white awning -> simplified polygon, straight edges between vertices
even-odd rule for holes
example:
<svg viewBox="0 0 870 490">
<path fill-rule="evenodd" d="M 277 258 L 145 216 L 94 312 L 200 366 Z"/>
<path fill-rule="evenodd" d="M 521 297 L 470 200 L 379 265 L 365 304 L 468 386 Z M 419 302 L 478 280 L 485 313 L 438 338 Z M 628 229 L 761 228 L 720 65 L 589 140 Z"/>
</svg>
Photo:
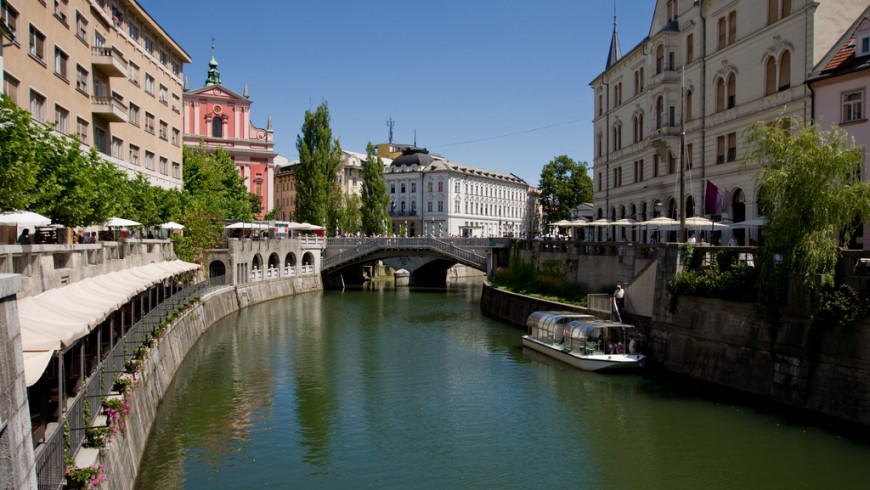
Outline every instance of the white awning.
<svg viewBox="0 0 870 490">
<path fill-rule="evenodd" d="M 53 352 L 70 347 L 127 302 L 149 287 L 177 274 L 198 269 L 200 265 L 176 260 L 155 263 L 89 278 L 30 297 L 20 299 L 17 303 L 25 361 L 25 375 L 28 387 L 39 380 Z"/>
</svg>

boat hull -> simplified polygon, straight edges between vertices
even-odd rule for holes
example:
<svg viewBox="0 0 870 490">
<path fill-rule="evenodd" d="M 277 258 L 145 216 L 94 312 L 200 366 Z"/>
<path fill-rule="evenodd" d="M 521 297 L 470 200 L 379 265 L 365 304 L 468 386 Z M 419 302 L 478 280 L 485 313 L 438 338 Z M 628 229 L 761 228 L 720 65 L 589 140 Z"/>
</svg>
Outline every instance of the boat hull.
<svg viewBox="0 0 870 490">
<path fill-rule="evenodd" d="M 582 355 L 565 350 L 561 346 L 543 342 L 525 334 L 522 338 L 524 346 L 555 359 L 582 370 L 601 372 L 639 370 L 646 363 L 646 356 L 639 354 L 604 354 Z"/>
</svg>

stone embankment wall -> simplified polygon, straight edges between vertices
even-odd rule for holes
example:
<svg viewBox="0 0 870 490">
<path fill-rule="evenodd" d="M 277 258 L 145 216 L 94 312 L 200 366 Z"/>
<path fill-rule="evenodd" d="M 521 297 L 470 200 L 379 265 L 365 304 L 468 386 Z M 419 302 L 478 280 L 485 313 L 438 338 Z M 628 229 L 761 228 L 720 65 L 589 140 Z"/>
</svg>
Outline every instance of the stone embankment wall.
<svg viewBox="0 0 870 490">
<path fill-rule="evenodd" d="M 870 427 L 870 321 L 865 321 L 844 330 L 829 328 L 817 336 L 811 333 L 806 315 L 784 315 L 781 328 L 774 332 L 769 329 L 758 304 L 680 296 L 675 313 L 667 313 L 667 300 L 661 297 L 652 323 L 646 349 L 651 366 L 755 395 L 776 402 Z M 480 307 L 487 313 L 510 323 L 524 325 L 526 317 L 533 311 L 547 309 L 556 310 L 569 309 L 568 305 L 562 305 L 499 290 L 485 286 Z"/>
<path fill-rule="evenodd" d="M 221 289 L 201 298 L 201 302 L 183 314 L 149 353 L 142 367 L 142 373 L 126 396 L 130 406 L 126 431 L 120 433 L 100 452 L 100 462 L 105 465 L 108 479 L 106 488 L 117 489 L 129 489 L 133 487 L 142 455 L 147 444 L 160 402 L 169 388 L 175 374 L 188 352 L 208 328 L 221 318 L 247 306 L 281 297 L 322 290 L 321 277 L 316 276 L 268 281 Z"/>
</svg>

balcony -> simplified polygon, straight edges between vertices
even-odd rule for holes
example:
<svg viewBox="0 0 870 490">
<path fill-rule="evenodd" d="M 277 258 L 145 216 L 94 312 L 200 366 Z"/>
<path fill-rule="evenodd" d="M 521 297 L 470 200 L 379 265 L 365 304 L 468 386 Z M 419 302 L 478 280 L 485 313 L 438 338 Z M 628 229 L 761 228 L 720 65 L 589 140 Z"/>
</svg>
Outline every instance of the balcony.
<svg viewBox="0 0 870 490">
<path fill-rule="evenodd" d="M 98 96 L 94 95 L 92 98 L 91 111 L 95 116 L 99 116 L 111 122 L 128 122 L 128 109 L 125 103 L 110 96 Z"/>
<path fill-rule="evenodd" d="M 92 53 L 91 62 L 94 68 L 99 70 L 109 76 L 118 77 L 128 77 L 128 72 L 127 63 L 120 51 L 112 47 L 92 47 Z"/>
</svg>

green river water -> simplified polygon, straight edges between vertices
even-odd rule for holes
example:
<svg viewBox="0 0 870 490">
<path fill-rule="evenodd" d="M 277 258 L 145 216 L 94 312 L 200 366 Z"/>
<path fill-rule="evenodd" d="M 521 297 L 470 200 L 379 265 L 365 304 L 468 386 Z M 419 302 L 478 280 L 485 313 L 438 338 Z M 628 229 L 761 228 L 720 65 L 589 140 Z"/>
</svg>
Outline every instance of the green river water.
<svg viewBox="0 0 870 490">
<path fill-rule="evenodd" d="M 318 292 L 259 304 L 224 319 L 207 331 L 188 356 L 161 405 L 136 484 L 136 489 L 346 488 L 545 488 L 549 489 L 698 488 L 870 488 L 870 440 L 851 431 L 826 427 L 810 417 L 794 415 L 681 379 L 639 374 L 602 375 L 580 371 L 521 347 L 521 329 L 484 316 L 479 309 L 480 285 L 423 290 L 409 288 Z"/>
</svg>

